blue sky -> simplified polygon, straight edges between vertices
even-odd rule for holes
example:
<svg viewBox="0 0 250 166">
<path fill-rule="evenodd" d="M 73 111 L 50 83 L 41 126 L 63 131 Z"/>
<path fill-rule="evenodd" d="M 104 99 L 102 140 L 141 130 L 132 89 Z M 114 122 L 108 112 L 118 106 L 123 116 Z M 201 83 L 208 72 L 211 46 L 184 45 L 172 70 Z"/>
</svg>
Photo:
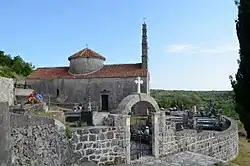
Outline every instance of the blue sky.
<svg viewBox="0 0 250 166">
<path fill-rule="evenodd" d="M 145 16 L 148 27 L 149 57 L 149 64 L 151 76 L 151 87 L 165 89 L 200 90 L 224 90 L 231 89 L 229 81 L 229 75 L 237 72 L 238 44 L 235 29 L 235 20 L 237 13 L 233 0 L 154 0 L 76 0 L 72 1 L 64 0 L 27 0 L 23 1 L 17 0 L 2 0 L 0 14 L 1 25 L 0 32 L 0 49 L 12 55 L 18 55 L 23 56 L 24 60 L 32 62 L 36 67 L 59 66 L 64 66 L 69 64 L 67 57 L 83 48 L 88 44 L 88 47 L 98 52 L 107 58 L 106 63 L 124 63 L 139 62 L 141 57 L 141 25 Z"/>
</svg>

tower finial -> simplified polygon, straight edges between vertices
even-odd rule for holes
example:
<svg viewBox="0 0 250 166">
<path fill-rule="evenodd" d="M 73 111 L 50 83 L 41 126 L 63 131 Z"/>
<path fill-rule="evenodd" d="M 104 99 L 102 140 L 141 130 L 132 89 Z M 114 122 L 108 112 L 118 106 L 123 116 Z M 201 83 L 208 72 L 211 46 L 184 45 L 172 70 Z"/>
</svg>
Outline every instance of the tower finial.
<svg viewBox="0 0 250 166">
<path fill-rule="evenodd" d="M 86 44 L 86 48 L 88 48 L 88 44 Z"/>
<path fill-rule="evenodd" d="M 143 19 L 144 25 L 146 21 L 146 17 L 143 17 Z"/>
</svg>

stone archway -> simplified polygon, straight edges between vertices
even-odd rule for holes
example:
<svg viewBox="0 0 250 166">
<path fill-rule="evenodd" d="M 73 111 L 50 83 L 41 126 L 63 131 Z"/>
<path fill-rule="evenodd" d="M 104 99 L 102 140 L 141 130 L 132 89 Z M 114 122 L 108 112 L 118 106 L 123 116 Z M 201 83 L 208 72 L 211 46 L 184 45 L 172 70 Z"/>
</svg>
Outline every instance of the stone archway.
<svg viewBox="0 0 250 166">
<path fill-rule="evenodd" d="M 152 127 L 152 153 L 157 159 L 159 156 L 159 138 L 158 140 L 159 134 L 159 126 L 158 121 L 160 110 L 158 105 L 154 98 L 144 93 L 133 93 L 122 100 L 118 106 L 118 108 L 111 113 L 117 114 L 121 114 L 125 116 L 128 116 L 131 112 L 132 107 L 138 103 L 140 102 L 144 102 L 147 103 L 148 107 L 152 107 L 149 110 L 151 111 Z M 130 163 L 130 138 L 128 142 L 129 142 L 127 148 L 126 146 L 126 150 L 127 162 Z M 129 134 L 130 136 L 130 115 L 129 117 L 126 121 L 126 130 Z"/>
<path fill-rule="evenodd" d="M 158 105 L 154 98 L 144 93 L 135 93 L 133 94 L 132 94 L 123 99 L 119 104 L 118 107 L 113 113 L 127 115 L 131 112 L 131 108 L 137 103 L 141 101 L 145 102 L 150 103 L 150 105 L 153 109 L 150 110 L 154 110 L 155 113 L 159 112 L 160 110 Z"/>
</svg>

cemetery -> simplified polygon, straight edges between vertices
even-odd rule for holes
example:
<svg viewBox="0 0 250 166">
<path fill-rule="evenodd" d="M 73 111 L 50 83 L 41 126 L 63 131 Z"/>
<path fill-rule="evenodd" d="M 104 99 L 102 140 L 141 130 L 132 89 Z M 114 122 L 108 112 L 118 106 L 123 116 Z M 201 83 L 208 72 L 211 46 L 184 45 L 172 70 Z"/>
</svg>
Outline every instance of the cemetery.
<svg viewBox="0 0 250 166">
<path fill-rule="evenodd" d="M 31 104 L 32 109 L 24 105 L 17 109 L 4 103 L 1 104 L 1 115 L 6 119 L 2 122 L 9 130 L 4 129 L 4 135 L 9 135 L 3 139 L 7 142 L 1 148 L 8 150 L 7 156 L 0 156 L 3 161 L 7 161 L 10 156 L 12 163 L 21 165 L 33 162 L 33 164 L 40 163 L 55 163 L 51 165 L 66 165 L 79 164 L 89 161 L 95 162 L 98 165 L 116 165 L 124 163 L 136 164 L 146 158 L 162 158 L 185 152 L 190 152 L 212 157 L 215 162 L 221 161 L 226 162 L 234 158 L 238 152 L 238 132 L 236 122 L 230 118 L 222 116 L 219 111 L 214 109 L 214 105 L 211 100 L 211 105 L 210 110 L 203 112 L 195 109 L 191 110 L 169 109 L 160 109 L 156 101 L 150 96 L 144 93 L 140 93 L 140 83 L 136 78 L 137 91 L 123 99 L 116 109 L 111 112 L 98 112 L 92 108 L 91 97 L 84 108 L 81 104 L 77 105 L 70 110 L 68 109 L 63 111 L 65 116 L 65 124 L 56 120 L 50 118 L 30 116 L 27 112 L 34 111 L 41 108 L 46 108 L 45 102 Z M 148 107 L 143 114 L 140 109 L 141 115 L 131 112 L 136 105 L 141 102 Z M 66 123 L 71 123 L 70 132 L 69 136 L 65 135 Z M 15 141 L 9 142 L 10 137 Z M 60 149 L 58 152 L 52 149 Z M 43 109 L 45 112 L 50 110 Z"/>
<path fill-rule="evenodd" d="M 23 80 L 17 80 L 0 77 L 0 86 L 1 90 L 0 97 L 0 150 L 0 165 L 27 165 L 76 166 L 93 164 L 99 166 L 127 164 L 132 165 L 143 165 L 149 163 L 169 161 L 164 165 L 180 165 L 180 163 L 193 163 L 195 159 L 196 164 L 204 166 L 219 163 L 226 163 L 238 156 L 239 146 L 238 128 L 236 121 L 231 118 L 222 115 L 222 109 L 215 109 L 215 104 L 211 99 L 209 110 L 197 110 L 195 105 L 189 110 L 183 107 L 165 108 L 160 108 L 156 100 L 150 95 L 148 61 L 147 26 L 145 21 L 142 25 L 141 62 L 133 64 L 104 64 L 106 58 L 87 47 L 68 57 L 70 66 L 37 68 Z M 52 116 L 44 116 L 53 112 L 57 112 L 64 116 L 59 120 Z M 53 102 L 57 110 L 50 109 Z M 39 116 L 36 112 L 44 112 L 43 116 Z"/>
</svg>

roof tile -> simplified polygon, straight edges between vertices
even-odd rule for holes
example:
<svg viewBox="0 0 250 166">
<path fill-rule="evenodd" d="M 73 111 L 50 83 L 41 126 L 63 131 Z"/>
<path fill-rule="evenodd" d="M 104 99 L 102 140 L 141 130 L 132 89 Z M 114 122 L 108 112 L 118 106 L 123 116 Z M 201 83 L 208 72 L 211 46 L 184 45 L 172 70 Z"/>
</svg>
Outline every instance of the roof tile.
<svg viewBox="0 0 250 166">
<path fill-rule="evenodd" d="M 27 77 L 27 79 L 56 79 L 56 78 L 60 79 L 64 79 L 81 78 L 81 79 L 88 78 L 118 78 L 123 77 L 121 78 L 128 77 L 138 77 L 136 76 L 146 77 L 147 75 L 147 70 L 141 68 L 141 63 L 136 63 L 138 64 L 118 64 L 106 65 L 101 69 L 93 73 L 87 74 L 72 74 L 68 72 L 69 68 L 70 67 L 62 67 L 42 68 L 38 68 Z"/>
<path fill-rule="evenodd" d="M 72 55 L 68 58 L 69 60 L 73 58 L 82 57 L 87 57 L 98 58 L 105 61 L 106 59 L 106 58 L 102 56 L 98 53 L 88 48 L 86 48 Z"/>
</svg>

